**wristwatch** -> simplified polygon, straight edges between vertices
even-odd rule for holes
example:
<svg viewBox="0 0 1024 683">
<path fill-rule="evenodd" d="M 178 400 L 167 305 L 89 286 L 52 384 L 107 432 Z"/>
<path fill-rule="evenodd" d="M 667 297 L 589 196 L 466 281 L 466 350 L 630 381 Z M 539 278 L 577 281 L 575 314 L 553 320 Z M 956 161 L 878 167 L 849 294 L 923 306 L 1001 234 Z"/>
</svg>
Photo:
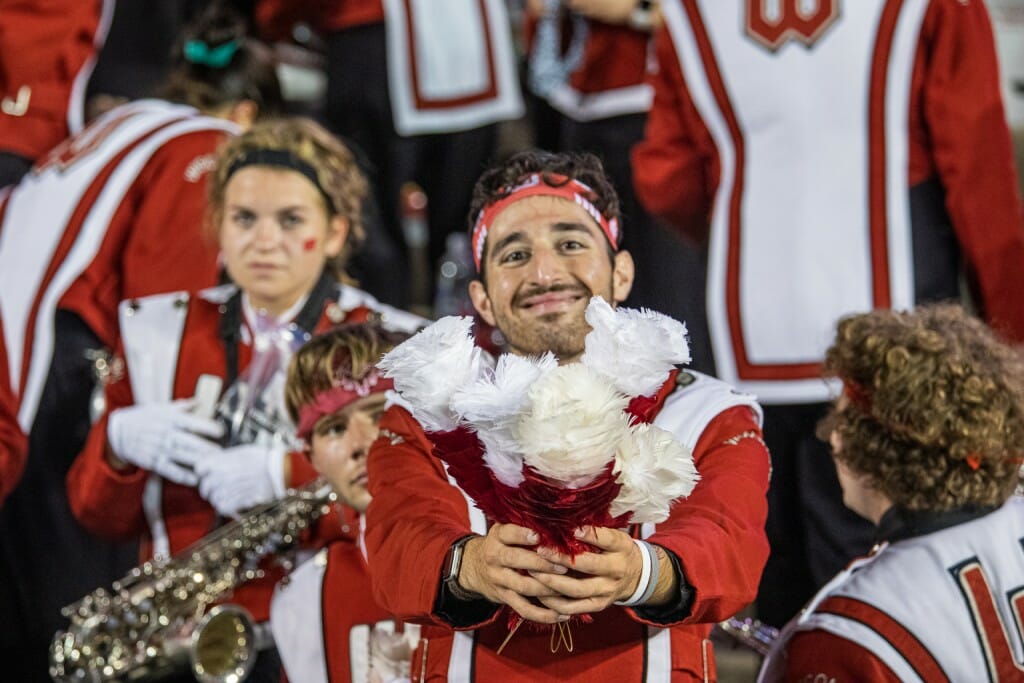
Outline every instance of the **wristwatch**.
<svg viewBox="0 0 1024 683">
<path fill-rule="evenodd" d="M 635 30 L 642 31 L 650 31 L 653 27 L 654 11 L 656 0 L 640 0 L 629 15 L 628 25 Z"/>
<path fill-rule="evenodd" d="M 459 585 L 458 580 L 462 562 L 464 548 L 467 542 L 476 536 L 468 535 L 459 539 L 449 547 L 443 562 L 441 576 L 445 586 L 456 598 L 464 600 L 471 599 L 474 595 Z"/>
</svg>

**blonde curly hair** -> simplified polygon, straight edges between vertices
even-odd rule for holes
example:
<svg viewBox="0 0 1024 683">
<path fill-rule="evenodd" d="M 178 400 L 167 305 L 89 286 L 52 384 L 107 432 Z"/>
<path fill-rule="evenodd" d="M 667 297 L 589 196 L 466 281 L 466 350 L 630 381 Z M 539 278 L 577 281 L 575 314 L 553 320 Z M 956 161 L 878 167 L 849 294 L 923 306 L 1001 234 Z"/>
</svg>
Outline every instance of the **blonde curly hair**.
<svg viewBox="0 0 1024 683">
<path fill-rule="evenodd" d="M 826 354 L 825 374 L 842 379 L 847 400 L 842 410 L 836 405 L 818 426 L 818 436 L 826 441 L 833 431 L 840 436 L 841 448 L 835 457 L 898 505 L 913 510 L 945 511 L 969 505 L 996 506 L 1008 499 L 1018 482 L 1024 438 L 1024 361 L 1018 351 L 999 341 L 991 330 L 956 304 L 935 304 L 904 313 L 884 309 L 841 319 L 835 341 Z"/>
<path fill-rule="evenodd" d="M 345 271 L 346 260 L 365 242 L 365 228 L 362 221 L 364 203 L 368 192 L 368 182 L 357 164 L 354 154 L 339 140 L 318 124 L 306 118 L 292 117 L 264 121 L 255 124 L 247 132 L 226 141 L 217 155 L 216 168 L 209 178 L 207 228 L 210 238 L 216 241 L 223 217 L 225 194 L 233 164 L 247 154 L 259 150 L 270 150 L 287 152 L 313 168 L 325 200 L 325 208 L 330 216 L 342 216 L 348 221 L 349 227 L 345 244 L 340 253 L 326 264 L 339 280 L 352 283 Z"/>
</svg>

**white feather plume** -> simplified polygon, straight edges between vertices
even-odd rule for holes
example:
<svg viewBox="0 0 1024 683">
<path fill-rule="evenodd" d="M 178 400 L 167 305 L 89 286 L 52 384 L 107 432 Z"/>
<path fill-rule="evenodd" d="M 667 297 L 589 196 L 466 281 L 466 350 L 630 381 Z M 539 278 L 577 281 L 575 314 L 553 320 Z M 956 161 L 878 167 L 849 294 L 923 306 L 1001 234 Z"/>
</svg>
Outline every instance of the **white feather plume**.
<svg viewBox="0 0 1024 683">
<path fill-rule="evenodd" d="M 585 351 L 580 361 L 604 377 L 626 396 L 650 396 L 659 389 L 674 366 L 691 361 L 685 324 L 663 314 L 645 309 L 613 308 L 603 299 L 595 296 L 591 298 L 585 313 L 587 322 L 592 329 L 585 338 Z"/>
<path fill-rule="evenodd" d="M 472 318 L 449 316 L 440 319 L 387 353 L 378 364 L 385 376 L 394 379 L 396 391 L 413 407 L 412 413 L 427 431 L 449 431 L 458 426 L 458 417 L 451 407 L 451 399 L 459 389 L 475 381 L 487 366 L 480 349 L 475 346 L 471 332 Z"/>
<path fill-rule="evenodd" d="M 531 387 L 529 393 L 530 405 L 528 411 L 520 416 L 513 429 L 513 436 L 519 442 L 525 462 L 541 474 L 572 488 L 584 487 L 603 471 L 612 458 L 614 449 L 629 430 L 629 416 L 624 412 L 629 400 L 585 366 L 577 363 L 558 367 L 542 375 Z"/>
<path fill-rule="evenodd" d="M 659 523 L 668 518 L 672 501 L 690 494 L 700 477 L 694 465 L 691 451 L 677 440 L 672 433 L 650 424 L 642 423 L 631 428 L 626 436 L 622 439 L 616 452 L 614 473 L 618 475 L 616 481 L 622 485 L 620 492 L 609 508 L 613 517 L 632 511 L 630 522 L 636 524 L 651 522 Z"/>
<path fill-rule="evenodd" d="M 558 361 L 549 353 L 538 358 L 504 354 L 499 358 L 493 373 L 485 373 L 476 381 L 458 391 L 453 397 L 452 408 L 464 421 L 473 426 L 485 448 L 484 461 L 502 483 L 516 488 L 523 480 L 522 468 L 523 456 L 519 444 L 512 432 L 513 425 L 528 404 L 530 387 L 544 374 L 555 369 Z"/>
</svg>

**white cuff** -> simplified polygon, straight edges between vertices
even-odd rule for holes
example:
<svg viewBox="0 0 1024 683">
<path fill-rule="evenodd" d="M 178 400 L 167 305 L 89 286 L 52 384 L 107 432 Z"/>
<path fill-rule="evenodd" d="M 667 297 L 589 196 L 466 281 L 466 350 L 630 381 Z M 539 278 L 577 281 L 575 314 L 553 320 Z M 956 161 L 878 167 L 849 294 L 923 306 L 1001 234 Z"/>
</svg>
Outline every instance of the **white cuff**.
<svg viewBox="0 0 1024 683">
<path fill-rule="evenodd" d="M 266 460 L 267 470 L 273 492 L 276 499 L 282 498 L 285 494 L 287 488 L 284 480 L 285 464 L 285 460 L 288 456 L 288 453 L 282 449 L 276 448 L 271 448 Z"/>
</svg>

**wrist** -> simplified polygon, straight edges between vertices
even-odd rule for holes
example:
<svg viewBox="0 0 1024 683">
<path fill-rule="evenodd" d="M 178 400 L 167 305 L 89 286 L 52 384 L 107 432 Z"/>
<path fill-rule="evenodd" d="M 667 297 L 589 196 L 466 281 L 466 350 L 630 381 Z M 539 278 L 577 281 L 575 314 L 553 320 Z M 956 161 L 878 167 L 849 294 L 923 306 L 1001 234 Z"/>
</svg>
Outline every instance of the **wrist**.
<svg viewBox="0 0 1024 683">
<path fill-rule="evenodd" d="M 667 604 L 677 599 L 679 594 L 681 577 L 677 574 L 676 567 L 665 550 L 659 546 L 652 544 L 659 569 L 657 583 L 654 587 L 650 597 L 645 604 L 652 607 Z"/>
<path fill-rule="evenodd" d="M 660 562 L 654 546 L 640 539 L 633 539 L 635 546 L 638 550 L 641 563 L 638 581 L 632 594 L 615 602 L 618 606 L 632 607 L 646 604 L 651 598 L 659 582 Z"/>
<path fill-rule="evenodd" d="M 442 584 L 457 600 L 468 601 L 479 599 L 481 595 L 473 589 L 472 581 L 469 577 L 472 573 L 465 570 L 472 562 L 466 562 L 467 550 L 472 554 L 471 544 L 480 537 L 473 535 L 468 535 L 457 540 L 447 551 L 442 567 Z"/>
</svg>

